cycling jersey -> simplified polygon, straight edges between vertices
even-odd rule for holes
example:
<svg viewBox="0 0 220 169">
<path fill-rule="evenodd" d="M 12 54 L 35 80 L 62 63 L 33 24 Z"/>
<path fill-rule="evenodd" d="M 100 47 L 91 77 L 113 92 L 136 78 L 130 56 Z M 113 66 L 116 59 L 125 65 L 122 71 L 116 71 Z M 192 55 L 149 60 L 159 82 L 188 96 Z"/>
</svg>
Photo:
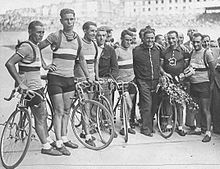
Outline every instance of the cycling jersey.
<svg viewBox="0 0 220 169">
<path fill-rule="evenodd" d="M 204 64 L 204 59 L 203 57 L 205 49 L 202 48 L 201 50 L 197 51 L 193 51 L 190 62 L 190 64 L 193 68 L 198 69 L 198 70 L 202 68 L 205 69 L 206 69 L 205 62 Z M 195 75 L 194 73 L 190 78 L 191 83 L 195 83 L 208 82 L 209 80 L 208 70 L 204 71 L 195 71 Z M 207 50 L 205 54 L 205 58 L 207 62 L 207 63 L 215 61 L 214 60 L 213 56 L 211 52 L 212 51 Z"/>
<path fill-rule="evenodd" d="M 74 39 L 72 41 L 68 41 L 63 33 L 61 35 L 61 39 L 60 46 L 58 49 L 53 51 L 53 59 L 52 63 L 56 65 L 56 70 L 52 72 L 48 72 L 48 74 L 59 75 L 57 76 L 68 77 L 74 77 L 73 68 L 75 64 L 75 61 L 77 57 L 77 51 L 79 46 L 77 38 L 78 35 L 75 33 Z M 48 42 L 52 45 L 60 43 L 59 42 L 59 31 L 52 33 L 47 37 Z"/>
<path fill-rule="evenodd" d="M 24 59 L 22 61 L 18 63 L 19 73 L 19 74 L 22 79 L 24 84 L 31 90 L 37 90 L 43 87 L 41 81 L 40 75 L 41 61 L 41 55 L 40 50 L 37 45 L 36 45 L 30 41 L 28 42 L 31 43 L 34 48 L 35 52 L 34 52 L 32 48 L 28 43 L 24 43 L 20 45 L 21 46 L 17 49 L 16 53 Z M 35 58 L 35 61 L 31 63 L 24 63 L 26 62 L 34 60 L 32 59 Z M 36 56 L 34 56 L 35 54 L 33 53 L 36 53 Z"/>
<path fill-rule="evenodd" d="M 128 82 L 133 80 L 134 78 L 133 61 L 132 53 L 132 49 L 130 48 L 124 49 L 126 48 L 120 47 L 115 50 L 116 52 L 116 56 L 118 61 L 119 71 L 119 77 L 124 81 Z"/>
<path fill-rule="evenodd" d="M 94 80 L 95 78 L 95 71 L 94 66 L 95 60 L 97 56 L 97 51 L 98 53 L 97 49 L 98 50 L 96 45 L 94 41 L 89 42 L 84 39 L 82 39 L 82 48 L 81 50 L 83 54 L 86 61 L 88 70 L 91 78 Z M 75 77 L 81 78 L 85 78 L 84 72 L 82 70 L 79 63 L 77 62 L 74 68 L 74 71 Z"/>
</svg>

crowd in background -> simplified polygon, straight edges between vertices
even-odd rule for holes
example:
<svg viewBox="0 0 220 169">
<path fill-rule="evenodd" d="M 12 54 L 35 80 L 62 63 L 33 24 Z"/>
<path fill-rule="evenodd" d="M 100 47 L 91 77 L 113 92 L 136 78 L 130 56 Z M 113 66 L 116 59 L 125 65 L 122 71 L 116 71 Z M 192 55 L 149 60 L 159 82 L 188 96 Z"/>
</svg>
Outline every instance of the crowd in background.
<svg viewBox="0 0 220 169">
<path fill-rule="evenodd" d="M 213 13 L 211 14 L 202 14 L 195 17 L 194 16 L 184 15 L 171 15 L 167 16 L 165 15 L 161 15 L 150 17 L 150 19 L 146 19 L 146 17 L 128 18 L 124 18 L 119 20 L 115 18 L 108 20 L 104 23 L 115 28 L 120 28 L 128 26 L 142 27 L 145 25 L 151 25 L 154 27 L 198 27 L 209 26 L 218 25 L 220 22 L 219 17 L 220 13 Z M 48 30 L 52 30 L 56 29 L 60 26 L 59 19 L 55 17 L 32 16 L 27 16 L 25 17 L 18 13 L 14 12 L 13 12 L 9 14 L 0 15 L 0 31 L 24 31 L 29 23 L 33 20 L 40 20 L 45 24 L 45 28 Z M 76 22 L 76 24 L 81 25 L 88 19 L 86 18 L 79 18 Z M 102 20 L 101 22 L 100 18 L 96 18 L 93 20 L 96 20 L 100 24 L 104 21 Z"/>
</svg>

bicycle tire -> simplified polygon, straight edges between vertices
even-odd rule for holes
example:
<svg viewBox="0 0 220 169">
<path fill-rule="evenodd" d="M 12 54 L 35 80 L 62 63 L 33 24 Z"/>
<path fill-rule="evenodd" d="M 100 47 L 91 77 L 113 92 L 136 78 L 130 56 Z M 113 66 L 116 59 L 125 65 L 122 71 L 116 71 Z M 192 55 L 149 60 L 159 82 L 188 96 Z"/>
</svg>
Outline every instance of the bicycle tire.
<svg viewBox="0 0 220 169">
<path fill-rule="evenodd" d="M 106 107 L 109 112 L 113 115 L 113 110 L 112 106 L 109 101 L 106 97 L 101 95 L 100 98 L 101 100 L 99 102 Z"/>
<path fill-rule="evenodd" d="M 49 95 L 48 97 L 46 95 L 46 108 L 48 113 L 47 122 L 47 127 L 49 132 L 52 128 L 53 126 L 53 120 L 54 110 L 49 98 L 48 99 Z"/>
<path fill-rule="evenodd" d="M 83 103 L 78 103 L 73 109 L 73 111 L 71 117 L 71 123 L 73 131 L 76 137 L 79 141 L 82 144 L 86 147 L 93 150 L 100 150 L 105 148 L 110 145 L 114 137 L 114 132 L 115 132 L 113 120 L 111 115 L 107 108 L 100 103 L 96 101 L 92 100 L 84 100 Z M 88 127 L 88 131 L 89 130 L 94 142 L 96 146 L 92 146 L 89 144 L 85 142 L 85 137 L 82 137 L 82 134 L 85 133 L 83 128 L 83 124 L 85 124 L 84 126 Z M 88 115 L 93 113 L 95 112 L 96 113 L 94 118 L 89 118 Z M 89 104 L 89 112 L 85 112 L 87 111 L 86 106 L 88 106 Z M 107 121 L 108 125 L 107 127 L 103 124 Z M 86 124 L 86 118 L 90 120 Z M 106 121 L 105 122 L 103 118 L 104 117 L 108 120 Z M 79 124 L 81 125 L 75 125 L 75 123 Z M 91 133 L 92 130 L 95 133 Z M 103 131 L 106 129 L 108 131 Z M 78 122 L 76 121 L 80 121 L 80 123 Z"/>
<path fill-rule="evenodd" d="M 165 108 L 165 107 L 167 103 L 164 99 L 162 99 L 159 105 L 157 115 L 157 122 L 159 130 L 160 133 L 162 137 L 166 138 L 166 139 L 172 136 L 172 135 L 175 130 L 177 122 L 177 108 L 175 103 L 172 103 L 171 106 L 172 113 L 169 115 L 167 115 Z M 171 128 L 167 128 L 169 122 L 171 126 Z M 170 122 L 167 121 L 170 120 Z"/>
<path fill-rule="evenodd" d="M 22 161 L 24 158 L 30 145 L 32 128 L 32 124 L 30 115 L 27 109 L 23 108 L 21 108 L 15 110 L 8 119 L 5 125 L 1 136 L 0 149 L 0 154 L 2 163 L 5 168 L 9 169 L 17 167 Z M 19 150 L 15 151 L 14 148 Z M 22 125 L 22 129 L 20 126 L 18 125 Z M 9 142 L 9 145 L 7 145 L 7 142 Z M 9 129 L 9 133 L 7 133 L 8 131 Z M 16 158 L 14 157 L 19 156 Z"/>
<path fill-rule="evenodd" d="M 82 125 L 82 121 L 81 120 L 82 116 L 81 118 L 81 112 L 78 112 L 78 117 L 77 122 L 76 120 L 74 124 L 75 126 L 76 127 L 80 127 L 78 126 Z M 72 115 L 74 111 L 76 111 L 75 107 L 77 107 L 75 106 L 79 104 L 78 103 L 75 99 L 75 101 L 73 101 L 72 105 L 71 103 L 70 115 Z"/>
<path fill-rule="evenodd" d="M 121 100 L 121 109 L 120 109 L 122 116 L 123 125 L 124 133 L 124 138 L 126 144 L 128 141 L 128 126 L 127 111 L 127 107 L 124 95 Z"/>
</svg>

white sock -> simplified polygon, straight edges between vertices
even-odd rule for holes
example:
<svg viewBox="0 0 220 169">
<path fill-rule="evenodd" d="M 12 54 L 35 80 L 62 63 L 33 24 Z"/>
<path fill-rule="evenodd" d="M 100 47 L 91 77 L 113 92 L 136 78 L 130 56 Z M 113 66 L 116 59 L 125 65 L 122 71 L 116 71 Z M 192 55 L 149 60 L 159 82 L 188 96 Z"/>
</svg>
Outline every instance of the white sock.
<svg viewBox="0 0 220 169">
<path fill-rule="evenodd" d="M 63 141 L 61 140 L 57 140 L 56 142 L 56 146 L 59 148 L 62 147 Z"/>
<path fill-rule="evenodd" d="M 183 127 L 182 126 L 178 126 L 179 131 L 180 130 L 183 130 Z"/>
<path fill-rule="evenodd" d="M 54 142 L 54 140 L 49 136 L 48 135 L 47 140 L 50 144 Z"/>
<path fill-rule="evenodd" d="M 86 140 L 92 139 L 91 134 L 87 134 L 86 136 Z"/>
<path fill-rule="evenodd" d="M 204 133 L 210 137 L 211 137 L 211 131 L 206 131 L 206 133 Z"/>
<path fill-rule="evenodd" d="M 67 137 L 68 136 L 63 136 L 61 137 L 63 142 L 64 143 L 65 143 L 69 141 Z"/>
<path fill-rule="evenodd" d="M 201 131 L 201 128 L 196 127 L 195 131 L 197 132 Z"/>
<path fill-rule="evenodd" d="M 42 148 L 45 149 L 50 149 L 51 147 L 50 143 L 48 142 L 44 144 L 42 144 Z"/>
</svg>

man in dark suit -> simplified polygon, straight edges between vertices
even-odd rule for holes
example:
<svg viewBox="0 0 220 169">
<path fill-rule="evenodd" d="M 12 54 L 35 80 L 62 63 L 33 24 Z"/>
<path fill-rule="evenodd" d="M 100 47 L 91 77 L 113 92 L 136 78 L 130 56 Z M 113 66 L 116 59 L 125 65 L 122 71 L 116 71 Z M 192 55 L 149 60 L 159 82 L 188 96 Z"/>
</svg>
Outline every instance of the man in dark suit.
<svg viewBox="0 0 220 169">
<path fill-rule="evenodd" d="M 212 53 L 215 60 L 215 66 L 216 64 L 215 71 L 216 69 L 215 73 L 213 86 L 211 86 L 212 91 L 211 106 L 211 110 L 213 125 L 213 132 L 217 134 L 220 134 L 220 111 L 219 113 L 220 107 L 220 74 L 220 48 L 211 48 Z"/>
<path fill-rule="evenodd" d="M 97 31 L 96 40 L 98 47 L 98 54 L 97 58 L 98 64 L 97 68 L 99 73 L 99 77 L 102 78 L 109 74 L 111 74 L 116 80 L 118 77 L 118 63 L 117 63 L 115 50 L 110 46 L 105 43 L 107 35 L 107 33 L 104 27 L 99 27 Z"/>
</svg>

